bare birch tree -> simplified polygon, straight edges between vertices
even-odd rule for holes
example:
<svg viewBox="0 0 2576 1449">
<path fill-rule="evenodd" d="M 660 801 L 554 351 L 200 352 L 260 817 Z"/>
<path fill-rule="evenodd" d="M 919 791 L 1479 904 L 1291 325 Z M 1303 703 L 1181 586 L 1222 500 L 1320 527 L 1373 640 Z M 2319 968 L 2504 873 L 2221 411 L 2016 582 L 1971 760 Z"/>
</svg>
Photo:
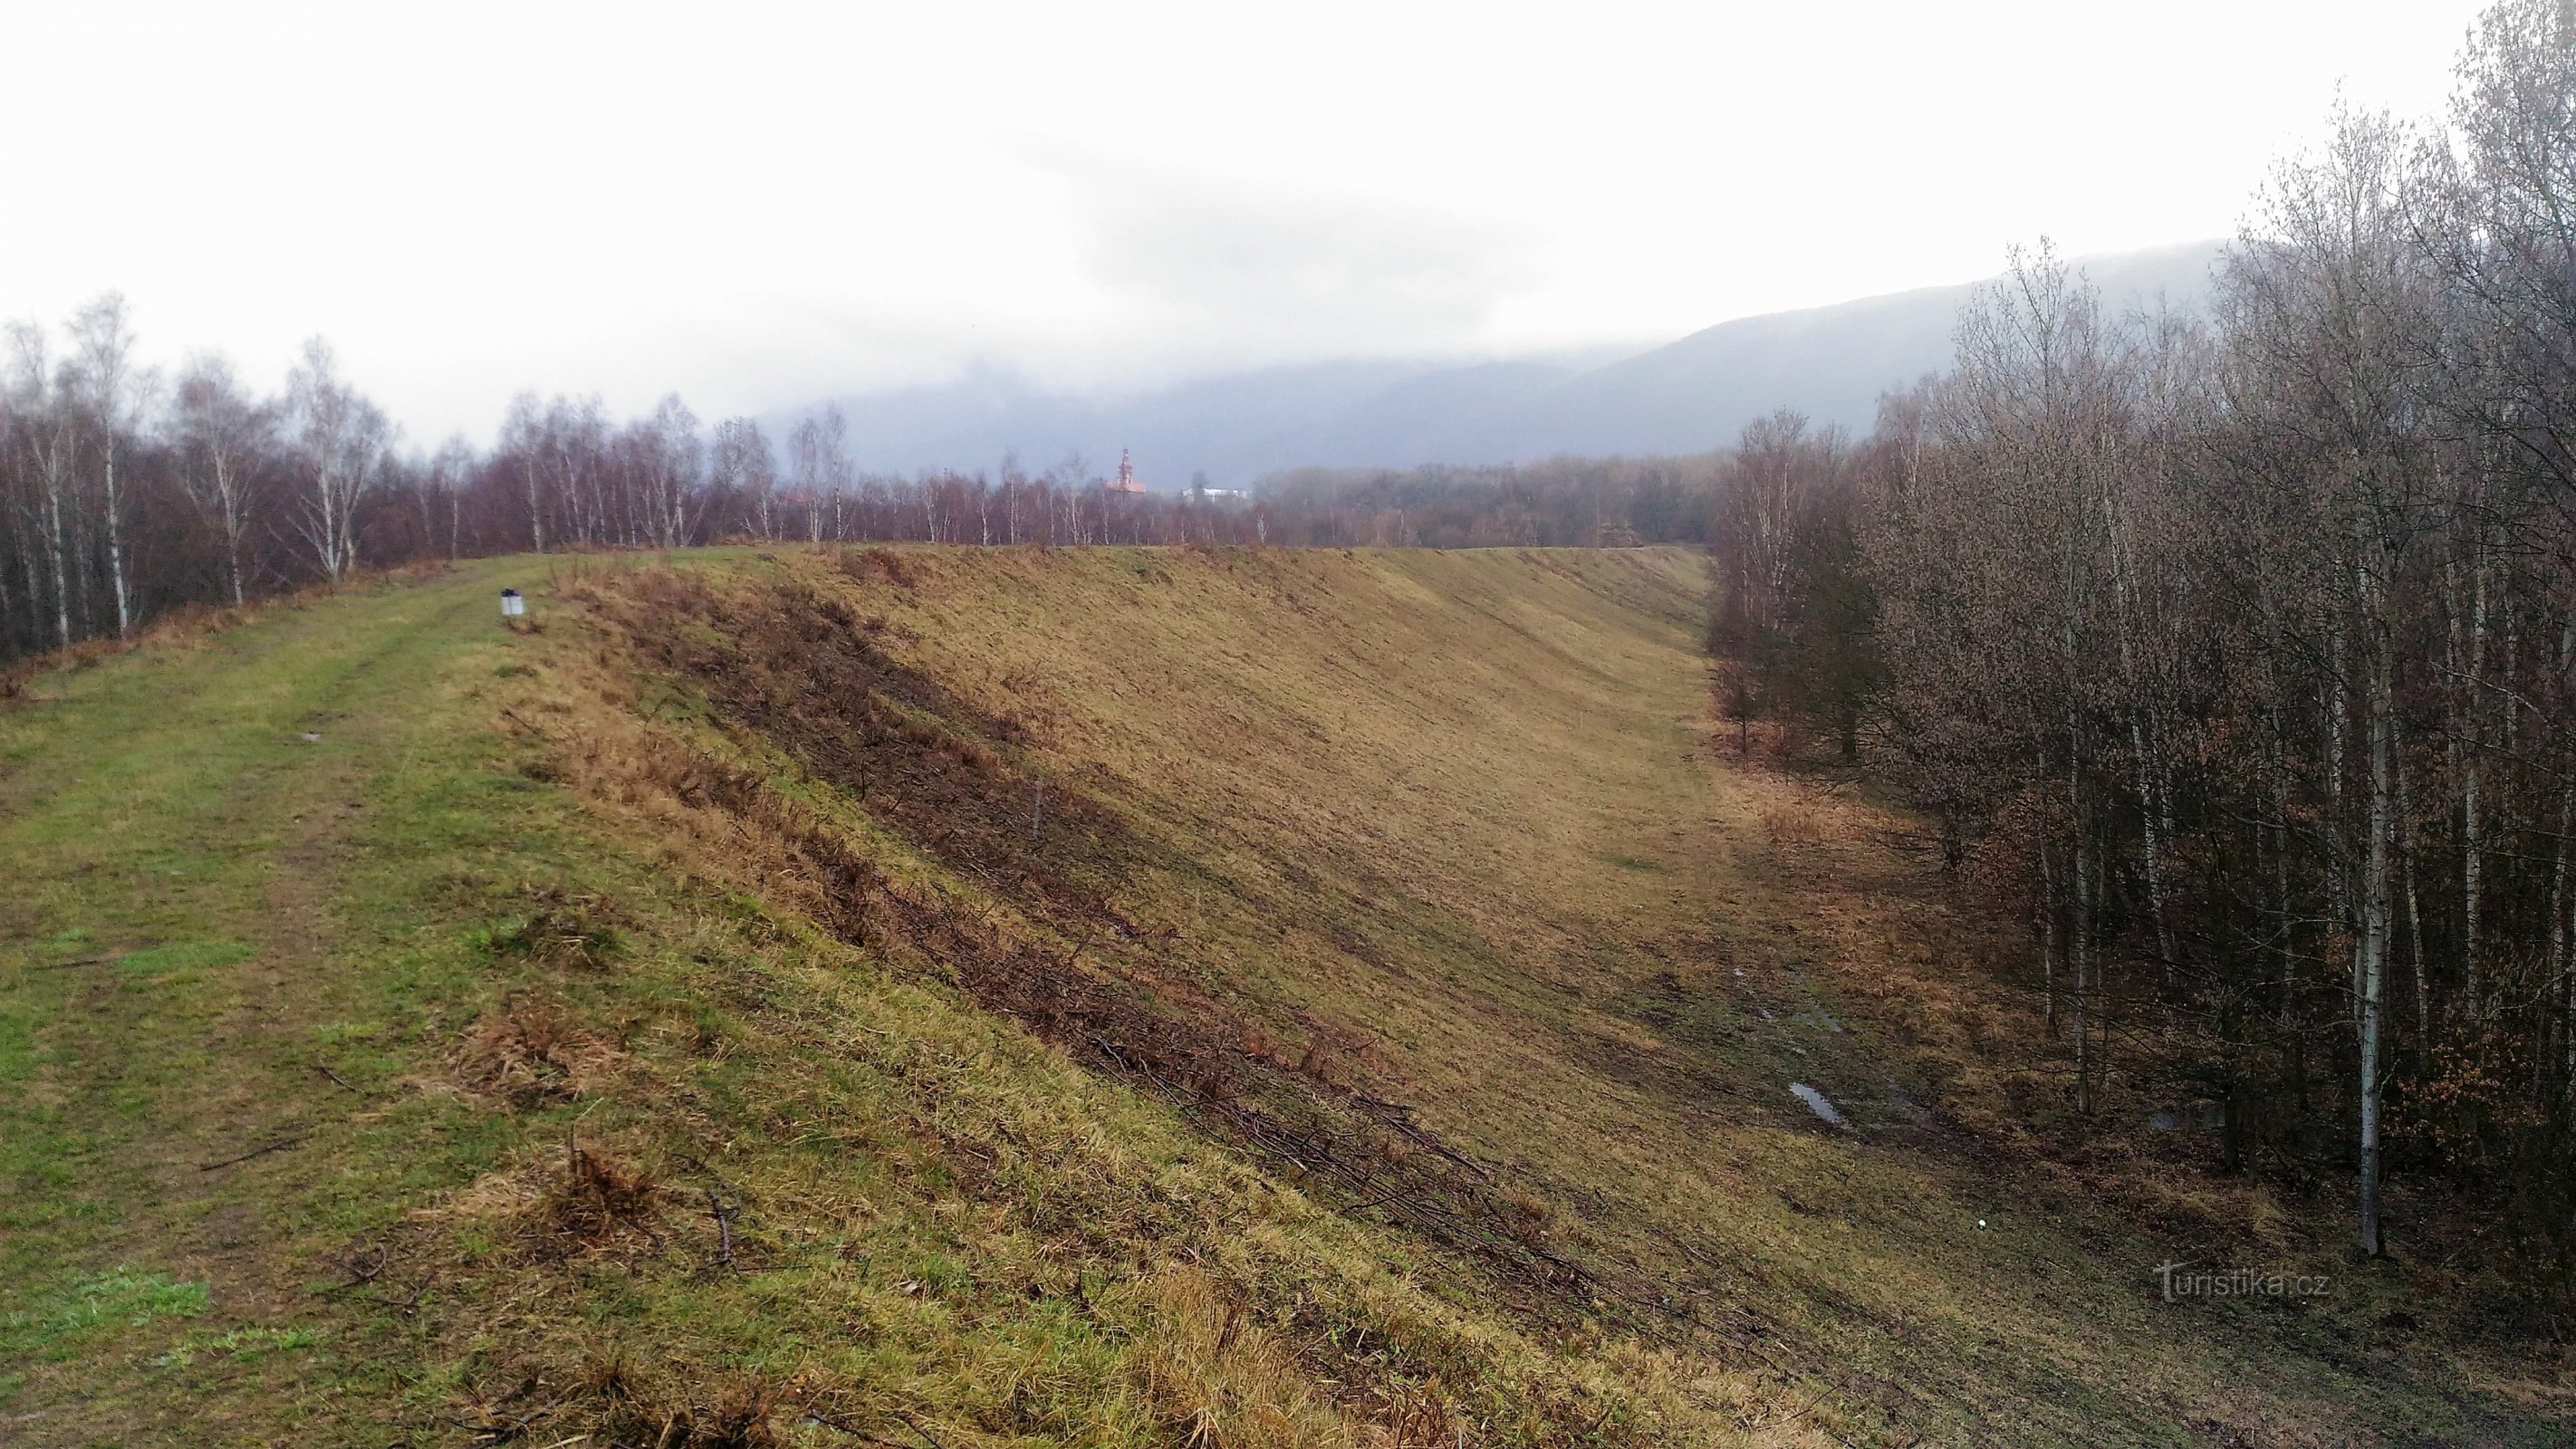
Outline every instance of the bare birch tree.
<svg viewBox="0 0 2576 1449">
<path fill-rule="evenodd" d="M 299 505 L 292 521 L 324 579 L 337 582 L 358 564 L 355 527 L 359 501 L 384 455 L 390 432 L 384 414 L 340 378 L 330 345 L 318 337 L 305 343 L 301 364 L 290 374 L 286 398 L 287 433 L 300 476 Z"/>
<path fill-rule="evenodd" d="M 97 472 L 106 558 L 118 636 L 129 634 L 136 619 L 125 532 L 129 490 L 120 471 L 151 381 L 133 363 L 134 334 L 123 295 L 111 291 L 81 309 L 71 321 L 72 375 L 90 436 L 90 449 Z"/>
<path fill-rule="evenodd" d="M 176 391 L 175 438 L 179 450 L 181 486 L 201 517 L 216 529 L 223 550 L 225 591 L 230 602 L 238 606 L 246 601 L 246 546 L 252 522 L 252 484 L 274 441 L 275 415 L 271 409 L 253 400 L 240 386 L 229 361 L 207 353 L 192 359 L 181 373 Z"/>
</svg>

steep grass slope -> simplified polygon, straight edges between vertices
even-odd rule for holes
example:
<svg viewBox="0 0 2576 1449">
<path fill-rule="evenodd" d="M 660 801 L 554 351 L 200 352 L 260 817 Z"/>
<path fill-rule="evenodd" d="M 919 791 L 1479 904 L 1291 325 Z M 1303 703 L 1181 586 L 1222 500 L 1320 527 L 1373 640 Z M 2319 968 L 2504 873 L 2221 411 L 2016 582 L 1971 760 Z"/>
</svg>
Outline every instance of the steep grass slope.
<svg viewBox="0 0 2576 1449">
<path fill-rule="evenodd" d="M 2545 1441 L 2559 1380 L 2385 1327 L 2389 1295 L 2284 1216 L 2268 1237 L 2217 1241 L 2175 1193 L 2094 1203 L 2013 1144 L 2032 1085 L 1980 953 L 1883 811 L 1735 760 L 1705 735 L 1698 562 L 1681 553 L 869 552 L 713 552 L 667 561 L 504 560 L 304 603 L 32 682 L 0 720 L 0 1060 L 0 1441 L 21 1442 L 1196 1444 Z M 2338 1294 L 2263 1304 L 2159 1301 L 2154 1265 L 2212 1250 L 2331 1270 Z M 534 595 L 534 633 L 488 617 L 504 582 Z M 1819 1089 L 1847 1119 L 1827 1126 L 1788 1087 Z"/>
</svg>

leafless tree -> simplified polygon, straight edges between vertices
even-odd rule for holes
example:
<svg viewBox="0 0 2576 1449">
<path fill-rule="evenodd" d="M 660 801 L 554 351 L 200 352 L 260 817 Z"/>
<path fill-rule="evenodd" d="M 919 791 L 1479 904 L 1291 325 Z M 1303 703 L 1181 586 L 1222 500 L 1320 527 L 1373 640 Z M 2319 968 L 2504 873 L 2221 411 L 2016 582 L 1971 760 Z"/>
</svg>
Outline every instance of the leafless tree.
<svg viewBox="0 0 2576 1449">
<path fill-rule="evenodd" d="M 689 541 L 700 494 L 699 477 L 702 447 L 697 435 L 698 421 L 675 394 L 664 397 L 651 417 L 636 426 L 640 492 L 651 541 L 662 548 L 676 548 Z"/>
<path fill-rule="evenodd" d="M 811 540 L 818 543 L 828 536 L 837 542 L 845 536 L 843 514 L 844 496 L 854 472 L 847 453 L 847 422 L 837 405 L 827 405 L 821 412 L 802 419 L 791 433 L 789 451 L 795 486 L 807 502 Z"/>
<path fill-rule="evenodd" d="M 118 635 L 130 634 L 134 621 L 133 589 L 128 574 L 125 516 L 130 506 L 119 465 L 136 430 L 150 378 L 136 369 L 133 359 L 134 334 L 123 295 L 111 291 L 81 309 L 71 322 L 73 380 L 88 429 L 97 472 L 106 555 Z"/>
<path fill-rule="evenodd" d="M 66 374 L 52 366 L 45 329 L 33 321 L 11 324 L 13 409 L 28 472 L 35 484 L 36 529 L 50 591 L 57 646 L 68 646 L 74 638 L 74 541 L 71 531 L 79 522 L 73 494 L 79 430 L 78 414 Z"/>
<path fill-rule="evenodd" d="M 327 342 L 317 337 L 305 343 L 301 362 L 290 374 L 286 398 L 287 436 L 300 475 L 299 504 L 292 521 L 325 580 L 338 581 L 357 567 L 355 526 L 359 502 L 386 450 L 390 429 L 383 413 L 339 377 L 336 359 Z"/>
<path fill-rule="evenodd" d="M 767 439 L 755 419 L 735 417 L 717 425 L 711 452 L 711 483 L 718 492 L 732 494 L 755 536 L 772 541 L 780 537 L 775 498 L 776 464 Z"/>
<path fill-rule="evenodd" d="M 192 359 L 181 373 L 176 393 L 175 438 L 179 450 L 181 486 L 201 517 L 216 529 L 224 555 L 224 585 L 229 601 L 238 606 L 246 601 L 245 548 L 252 522 L 252 483 L 274 443 L 275 414 L 243 391 L 229 362 L 217 355 L 202 354 Z"/>
</svg>

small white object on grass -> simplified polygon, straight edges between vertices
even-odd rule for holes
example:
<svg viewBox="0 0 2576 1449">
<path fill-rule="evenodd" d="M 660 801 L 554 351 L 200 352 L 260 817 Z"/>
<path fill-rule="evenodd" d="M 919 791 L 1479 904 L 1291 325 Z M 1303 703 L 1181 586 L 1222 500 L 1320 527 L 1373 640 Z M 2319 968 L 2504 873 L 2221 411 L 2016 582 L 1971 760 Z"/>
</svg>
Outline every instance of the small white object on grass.
<svg viewBox="0 0 2576 1449">
<path fill-rule="evenodd" d="M 1789 1090 L 1808 1106 L 1820 1119 L 1839 1127 L 1849 1127 L 1844 1118 L 1834 1106 L 1823 1094 L 1806 1083 L 1791 1083 Z"/>
<path fill-rule="evenodd" d="M 1986 1230 L 1988 1225 L 1986 1219 L 1979 1219 L 1977 1222 L 1977 1228 L 1982 1231 Z"/>
</svg>

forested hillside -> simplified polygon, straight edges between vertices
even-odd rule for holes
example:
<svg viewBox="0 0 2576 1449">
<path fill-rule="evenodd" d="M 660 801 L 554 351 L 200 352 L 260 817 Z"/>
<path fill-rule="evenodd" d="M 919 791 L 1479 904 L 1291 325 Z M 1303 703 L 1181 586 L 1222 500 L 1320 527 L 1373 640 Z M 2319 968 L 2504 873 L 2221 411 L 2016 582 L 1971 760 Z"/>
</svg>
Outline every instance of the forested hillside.
<svg viewBox="0 0 2576 1449">
<path fill-rule="evenodd" d="M 2034 994 L 2079 1118 L 2132 1115 L 2179 1096 L 2205 1104 L 2224 1166 L 2342 1202 L 2360 1249 L 2505 1269 L 2499 1289 L 2554 1317 L 2576 1273 L 2576 859 L 2576 229 L 2561 203 L 2576 183 L 2576 31 L 2562 5 L 2514 2 L 2489 11 L 2464 58 L 2452 114 L 2438 126 L 2343 110 L 2319 146 L 2282 164 L 2221 268 L 2214 318 L 2119 314 L 2043 248 L 1967 312 L 1948 373 L 1886 403 L 1877 432 L 1853 447 L 1779 422 L 1746 435 L 1719 522 L 1721 697 L 1730 716 L 1819 732 L 1905 790 L 1937 823 L 1951 870 L 2029 928 Z"/>
</svg>

